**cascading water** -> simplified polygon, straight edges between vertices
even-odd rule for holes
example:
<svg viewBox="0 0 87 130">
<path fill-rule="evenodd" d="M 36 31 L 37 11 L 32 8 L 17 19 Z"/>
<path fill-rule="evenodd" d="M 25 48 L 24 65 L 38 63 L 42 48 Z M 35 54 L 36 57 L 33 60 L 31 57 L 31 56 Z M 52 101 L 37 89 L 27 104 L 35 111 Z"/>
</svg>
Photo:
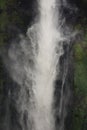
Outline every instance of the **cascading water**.
<svg viewBox="0 0 87 130">
<path fill-rule="evenodd" d="M 9 92 L 9 96 L 15 100 L 15 106 L 19 114 L 19 118 L 18 118 L 20 126 L 21 126 L 21 130 L 54 130 L 56 129 L 55 122 L 55 112 L 53 104 L 54 104 L 54 98 L 55 82 L 56 78 L 59 74 L 60 70 L 60 63 L 59 61 L 61 56 L 64 52 L 63 47 L 63 42 L 64 38 L 61 32 L 60 19 L 59 7 L 60 9 L 61 1 L 59 0 L 38 0 L 38 4 L 39 16 L 38 22 L 33 25 L 29 28 L 28 29 L 27 34 L 27 38 L 22 35 L 19 36 L 20 42 L 18 43 L 14 40 L 8 52 L 8 59 L 5 59 L 5 63 L 10 74 L 13 79 L 18 85 L 19 86 L 17 91 L 13 93 Z M 63 92 L 66 75 L 66 70 L 63 77 L 63 82 L 61 87 L 59 107 L 59 112 L 58 110 L 59 119 L 62 115 L 62 111 L 63 97 L 64 99 Z M 61 127 L 59 127 L 59 130 L 63 130 L 64 121 L 65 115 L 62 119 L 63 122 Z M 16 130 L 19 130 L 18 126 Z M 7 129 L 10 130 L 10 128 Z M 65 107 L 64 110 L 65 112 Z"/>
<path fill-rule="evenodd" d="M 38 130 L 54 130 L 54 117 L 52 108 L 53 102 L 54 86 L 54 82 L 56 75 L 56 66 L 58 61 L 58 57 L 59 55 L 59 58 L 62 53 L 61 45 L 60 47 L 60 51 L 57 56 L 56 51 L 57 45 L 60 39 L 60 32 L 55 28 L 57 27 L 56 22 L 57 18 L 56 20 L 57 13 L 55 16 L 56 8 L 56 1 L 54 0 L 41 0 L 39 1 L 40 19 L 37 26 L 37 32 L 38 30 L 37 36 L 38 54 L 35 55 L 35 76 L 35 80 L 34 78 L 35 83 L 32 87 L 34 95 L 35 96 L 31 98 L 34 98 L 35 104 L 33 112 L 33 117 L 35 128 L 33 129 Z"/>
</svg>

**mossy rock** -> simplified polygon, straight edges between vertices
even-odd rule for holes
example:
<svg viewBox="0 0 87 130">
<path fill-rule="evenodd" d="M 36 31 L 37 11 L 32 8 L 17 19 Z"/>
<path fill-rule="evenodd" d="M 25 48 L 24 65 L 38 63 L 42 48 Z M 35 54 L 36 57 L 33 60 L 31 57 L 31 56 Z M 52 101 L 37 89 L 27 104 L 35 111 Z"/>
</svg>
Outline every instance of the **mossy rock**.
<svg viewBox="0 0 87 130">
<path fill-rule="evenodd" d="M 75 99 L 73 113 L 73 129 L 71 130 L 86 130 L 87 126 L 86 128 L 87 120 L 87 30 L 86 32 L 87 28 L 86 26 L 84 36 L 84 40 L 82 42 L 78 43 L 74 46 L 75 54 L 75 68 L 74 83 L 75 81 L 74 93 Z"/>
</svg>

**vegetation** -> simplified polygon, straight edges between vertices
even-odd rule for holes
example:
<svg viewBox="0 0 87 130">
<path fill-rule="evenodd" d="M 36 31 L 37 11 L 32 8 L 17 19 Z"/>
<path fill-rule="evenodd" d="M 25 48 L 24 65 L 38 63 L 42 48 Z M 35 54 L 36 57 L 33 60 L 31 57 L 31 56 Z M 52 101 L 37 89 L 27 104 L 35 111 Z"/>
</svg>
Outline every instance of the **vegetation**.
<svg viewBox="0 0 87 130">
<path fill-rule="evenodd" d="M 84 27 L 80 26 L 79 25 L 80 29 L 83 29 L 84 31 L 84 40 L 83 38 L 82 42 L 80 42 L 76 44 L 75 44 L 74 48 L 75 52 L 75 77 L 74 75 L 75 86 L 74 91 L 75 89 L 74 93 L 75 91 L 74 96 L 75 96 L 74 99 L 75 97 L 74 101 L 75 99 L 74 103 L 73 118 L 73 130 L 87 130 L 87 26 Z"/>
</svg>

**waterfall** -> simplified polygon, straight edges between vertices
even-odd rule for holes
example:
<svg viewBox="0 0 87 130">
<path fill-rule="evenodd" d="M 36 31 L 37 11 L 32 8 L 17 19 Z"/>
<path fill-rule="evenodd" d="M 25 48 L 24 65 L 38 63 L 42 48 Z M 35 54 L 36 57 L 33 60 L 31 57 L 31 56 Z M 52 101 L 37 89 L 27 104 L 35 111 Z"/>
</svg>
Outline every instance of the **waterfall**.
<svg viewBox="0 0 87 130">
<path fill-rule="evenodd" d="M 34 98 L 35 104 L 33 112 L 33 117 L 35 128 L 33 129 L 38 130 L 54 130 L 54 116 L 52 107 L 53 103 L 54 87 L 54 82 L 56 75 L 56 68 L 58 60 L 58 56 L 61 57 L 59 56 L 63 53 L 63 51 L 60 45 L 60 49 L 58 55 L 56 52 L 57 45 L 59 47 L 58 42 L 59 44 L 60 38 L 60 33 L 58 29 L 57 31 L 56 20 L 57 20 L 56 17 L 58 17 L 56 13 L 56 1 L 54 0 L 40 0 L 39 3 L 40 18 L 37 27 L 37 36 L 38 54 L 35 54 L 35 73 L 34 71 L 35 80 L 34 78 L 35 83 L 32 87 L 34 95 L 35 96 L 31 98 Z"/>
<path fill-rule="evenodd" d="M 32 26 L 28 28 L 26 35 L 27 36 L 25 36 L 21 34 L 19 36 L 18 44 L 16 39 L 12 41 L 12 43 L 8 51 L 8 59 L 5 59 L 5 63 L 10 76 L 17 85 L 17 87 L 14 86 L 13 91 L 14 92 L 9 92 L 11 97 L 13 101 L 14 99 L 14 105 L 19 115 L 18 120 L 21 130 L 55 130 L 56 128 L 56 124 L 54 103 L 54 99 L 55 83 L 56 77 L 58 77 L 60 72 L 60 58 L 64 53 L 63 46 L 63 42 L 65 39 L 62 32 L 61 26 L 63 22 L 62 20 L 61 25 L 60 24 L 60 11 L 61 1 L 59 0 L 37 0 L 38 4 L 38 12 L 39 16 L 37 22 L 35 22 Z M 62 112 L 63 106 L 62 106 L 64 98 L 63 94 L 65 79 L 66 81 L 66 74 L 67 72 L 65 70 L 63 77 L 60 93 L 60 99 L 58 111 L 57 115 L 59 115 L 59 119 L 62 115 Z M 64 115 L 62 119 L 63 121 L 59 130 L 63 130 L 64 120 L 65 116 Z M 15 129 L 20 130 L 17 125 Z M 65 107 L 64 110 L 65 112 Z"/>
</svg>

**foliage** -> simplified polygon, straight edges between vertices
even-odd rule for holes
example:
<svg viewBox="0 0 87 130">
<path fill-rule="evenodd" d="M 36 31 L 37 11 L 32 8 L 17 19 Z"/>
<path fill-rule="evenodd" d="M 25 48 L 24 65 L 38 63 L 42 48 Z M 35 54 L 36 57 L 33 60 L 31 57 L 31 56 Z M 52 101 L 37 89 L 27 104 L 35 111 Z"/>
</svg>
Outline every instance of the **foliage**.
<svg viewBox="0 0 87 130">
<path fill-rule="evenodd" d="M 87 128 L 86 123 L 87 125 L 87 27 L 83 30 L 85 30 L 84 36 L 84 40 L 80 43 L 78 43 L 74 46 L 75 54 L 75 74 L 74 78 L 75 84 L 75 91 L 74 89 L 75 94 L 74 92 L 75 98 L 74 104 L 73 117 L 73 130 L 86 130 Z"/>
</svg>

